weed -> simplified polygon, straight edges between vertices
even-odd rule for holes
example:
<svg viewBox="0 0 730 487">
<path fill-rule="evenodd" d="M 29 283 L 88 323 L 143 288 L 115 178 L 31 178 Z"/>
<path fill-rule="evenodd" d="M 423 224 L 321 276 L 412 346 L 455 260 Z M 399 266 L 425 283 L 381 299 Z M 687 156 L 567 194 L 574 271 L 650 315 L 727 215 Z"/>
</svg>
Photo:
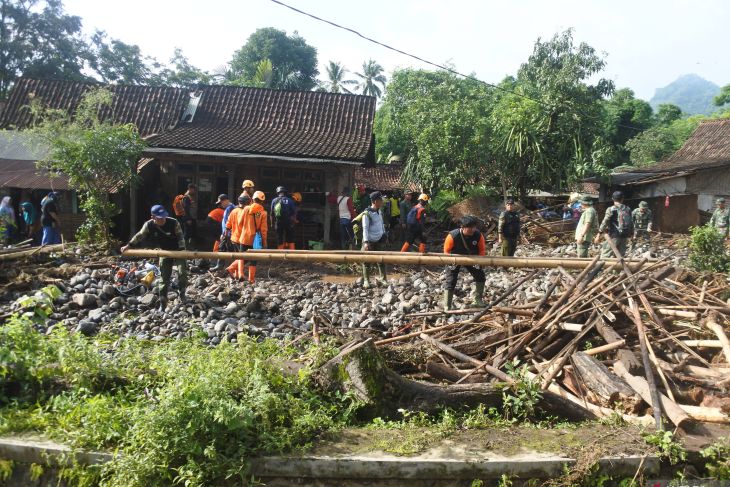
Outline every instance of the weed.
<svg viewBox="0 0 730 487">
<path fill-rule="evenodd" d="M 13 472 L 14 468 L 14 463 L 12 460 L 8 460 L 0 459 L 0 481 L 4 481 L 8 480 L 11 476 Z"/>
<path fill-rule="evenodd" d="M 503 406 L 505 419 L 515 421 L 526 421 L 535 416 L 537 406 L 542 396 L 539 384 L 529 378 L 527 367 L 523 365 L 521 367 L 517 359 L 507 364 L 507 374 L 512 378 L 514 382 L 504 386 L 503 391 Z"/>
<path fill-rule="evenodd" d="M 730 480 L 730 438 L 726 437 L 722 437 L 710 446 L 700 451 L 701 458 L 706 459 L 705 468 L 710 476 L 717 480 Z"/>
<path fill-rule="evenodd" d="M 674 434 L 670 431 L 658 431 L 653 433 L 645 433 L 643 436 L 644 440 L 649 444 L 658 448 L 661 457 L 665 458 L 669 461 L 671 465 L 675 465 L 681 461 L 686 461 L 686 452 L 682 445 L 675 439 Z"/>
<path fill-rule="evenodd" d="M 31 463 L 29 467 L 30 479 L 33 481 L 37 481 L 42 476 L 44 472 L 44 468 L 40 465 L 35 463 Z"/>
<path fill-rule="evenodd" d="M 706 226 L 690 228 L 691 235 L 689 263 L 694 268 L 699 271 L 720 272 L 727 272 L 730 261 L 730 256 L 727 254 L 724 243 L 724 238 L 714 227 Z"/>
</svg>

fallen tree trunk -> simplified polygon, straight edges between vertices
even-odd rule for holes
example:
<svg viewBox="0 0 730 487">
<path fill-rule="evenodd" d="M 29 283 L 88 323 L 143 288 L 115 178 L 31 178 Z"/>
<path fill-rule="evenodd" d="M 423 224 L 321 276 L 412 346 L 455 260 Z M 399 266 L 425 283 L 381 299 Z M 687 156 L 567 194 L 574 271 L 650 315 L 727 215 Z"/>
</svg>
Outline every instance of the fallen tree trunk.
<svg viewBox="0 0 730 487">
<path fill-rule="evenodd" d="M 314 383 L 320 388 L 327 391 L 353 394 L 363 405 L 362 413 L 369 417 L 395 417 L 400 409 L 430 413 L 434 413 L 446 408 L 461 409 L 481 406 L 501 408 L 503 397 L 503 386 L 483 383 L 474 384 L 438 385 L 406 379 L 389 369 L 370 339 L 344 350 L 337 356 L 318 369 L 312 376 Z M 544 391 L 538 406 L 548 414 L 555 415 L 573 420 L 596 419 L 594 414 L 549 391 Z"/>
<path fill-rule="evenodd" d="M 582 352 L 577 352 L 572 355 L 571 359 L 577 373 L 585 387 L 595 395 L 600 401 L 603 406 L 610 407 L 614 404 L 621 404 L 624 410 L 633 413 L 637 413 L 642 400 L 624 381 L 614 374 L 603 364 L 596 359 Z"/>
</svg>

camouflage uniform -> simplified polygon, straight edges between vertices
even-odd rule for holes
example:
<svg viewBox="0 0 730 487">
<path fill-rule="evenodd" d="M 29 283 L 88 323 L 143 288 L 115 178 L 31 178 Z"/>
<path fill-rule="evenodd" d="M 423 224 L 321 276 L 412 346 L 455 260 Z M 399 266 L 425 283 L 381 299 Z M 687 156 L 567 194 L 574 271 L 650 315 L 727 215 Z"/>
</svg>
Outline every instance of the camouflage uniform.
<svg viewBox="0 0 730 487">
<path fill-rule="evenodd" d="M 514 256 L 517 247 L 517 243 L 520 233 L 520 214 L 516 211 L 504 211 L 499 215 L 498 228 L 498 233 L 502 236 L 501 253 L 502 256 Z"/>
<path fill-rule="evenodd" d="M 726 238 L 728 237 L 730 226 L 730 209 L 726 208 L 716 208 L 708 224 L 716 229 Z"/>
<path fill-rule="evenodd" d="M 598 215 L 596 210 L 591 206 L 589 206 L 584 209 L 582 213 L 576 229 L 576 241 L 577 253 L 579 258 L 584 258 L 588 257 L 588 252 L 593 239 L 598 230 Z M 582 241 L 578 241 L 585 227 L 585 230 L 582 236 Z"/>
<path fill-rule="evenodd" d="M 608 233 L 608 236 L 617 248 L 621 256 L 625 256 L 627 250 L 628 238 L 619 236 L 618 229 L 619 207 L 614 205 L 607 209 L 603 220 L 599 228 L 599 233 Z M 614 252 L 608 242 L 604 242 L 601 252 L 601 259 L 615 258 Z M 626 205 L 620 204 L 621 208 L 622 208 Z"/>
<path fill-rule="evenodd" d="M 637 239 L 649 240 L 649 228 L 653 221 L 653 214 L 651 210 L 645 207 L 640 207 L 633 210 L 632 217 L 634 224 L 634 238 Z"/>
</svg>

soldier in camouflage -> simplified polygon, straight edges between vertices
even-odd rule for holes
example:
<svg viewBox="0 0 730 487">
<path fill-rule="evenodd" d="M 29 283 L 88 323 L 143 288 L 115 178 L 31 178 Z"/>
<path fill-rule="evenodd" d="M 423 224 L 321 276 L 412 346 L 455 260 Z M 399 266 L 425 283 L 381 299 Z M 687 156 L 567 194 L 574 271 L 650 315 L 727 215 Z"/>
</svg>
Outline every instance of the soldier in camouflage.
<svg viewBox="0 0 730 487">
<path fill-rule="evenodd" d="M 634 225 L 634 233 L 632 245 L 632 248 L 642 241 L 646 241 L 650 240 L 650 232 L 652 231 L 653 221 L 653 214 L 649 207 L 648 203 L 645 201 L 641 201 L 638 208 L 634 209 L 632 213 L 632 217 Z"/>
<path fill-rule="evenodd" d="M 501 247 L 501 255 L 506 256 L 513 257 L 516 250 L 521 228 L 520 215 L 516 208 L 514 200 L 510 198 L 505 201 L 505 211 L 501 212 L 498 223 L 498 242 Z"/>
<path fill-rule="evenodd" d="M 716 201 L 717 206 L 708 224 L 713 227 L 727 239 L 729 237 L 730 223 L 730 210 L 726 206 L 724 198 L 718 198 Z"/>
</svg>

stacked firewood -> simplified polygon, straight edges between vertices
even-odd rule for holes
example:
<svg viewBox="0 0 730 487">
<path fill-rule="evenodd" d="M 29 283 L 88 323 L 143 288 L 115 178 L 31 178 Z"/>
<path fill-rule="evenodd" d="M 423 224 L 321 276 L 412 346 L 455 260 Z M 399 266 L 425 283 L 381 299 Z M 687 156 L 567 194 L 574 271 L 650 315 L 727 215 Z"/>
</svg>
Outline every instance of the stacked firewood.
<svg viewBox="0 0 730 487">
<path fill-rule="evenodd" d="M 485 308 L 412 314 L 412 328 L 375 343 L 378 347 L 402 347 L 414 343 L 427 347 L 433 354 L 414 377 L 458 384 L 512 381 L 508 365 L 517 362 L 528 368 L 528 376 L 544 390 L 568 400 L 574 406 L 597 418 L 621 413 L 629 421 L 657 425 L 666 418 L 677 427 L 691 420 L 730 423 L 730 344 L 726 332 L 730 309 L 730 287 L 725 276 L 696 276 L 664 259 L 631 269 L 621 261 L 610 266 L 597 258 L 578 275 L 563 272 L 556 275 L 541 300 L 525 303 L 512 302 L 511 296 L 520 286 L 534 279 L 543 279 L 543 271 L 537 271 L 521 279 Z M 468 315 L 466 320 L 443 324 L 448 315 Z"/>
</svg>

